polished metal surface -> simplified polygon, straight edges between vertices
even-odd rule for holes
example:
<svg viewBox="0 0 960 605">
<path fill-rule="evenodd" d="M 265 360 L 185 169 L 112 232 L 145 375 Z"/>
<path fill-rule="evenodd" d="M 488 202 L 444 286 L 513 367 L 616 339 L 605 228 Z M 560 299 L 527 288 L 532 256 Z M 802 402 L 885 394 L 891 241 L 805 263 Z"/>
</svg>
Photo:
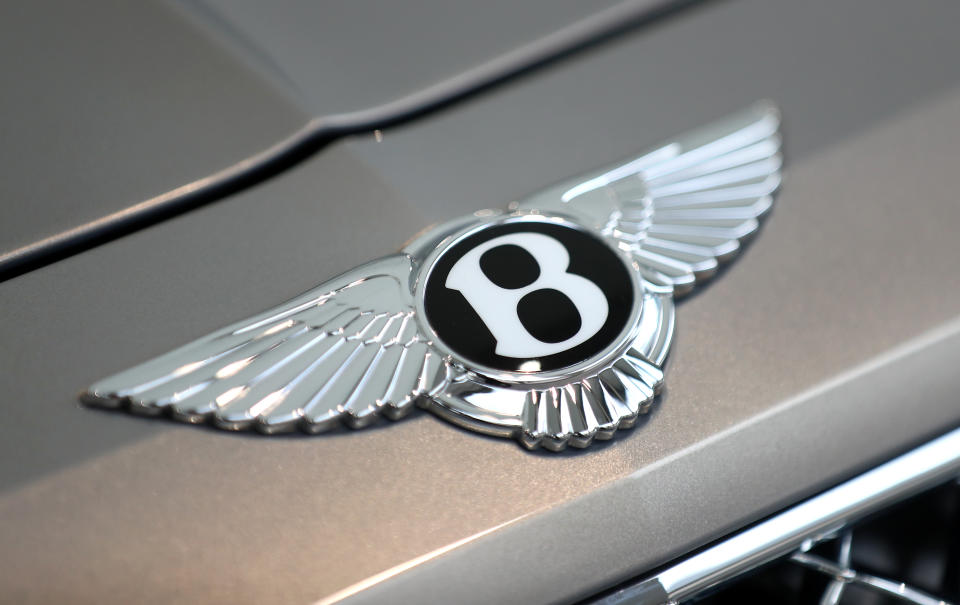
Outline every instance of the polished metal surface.
<svg viewBox="0 0 960 605">
<path fill-rule="evenodd" d="M 831 579 L 820 600 L 820 605 L 837 605 L 842 597 L 845 587 L 849 584 L 862 586 L 888 597 L 916 605 L 952 605 L 946 601 L 905 583 L 857 571 L 851 567 L 850 556 L 854 530 L 846 530 L 840 537 L 841 545 L 838 560 L 834 561 L 820 556 L 800 551 L 790 556 L 792 562 L 830 577 Z"/>
<path fill-rule="evenodd" d="M 322 432 L 343 422 L 353 427 L 367 426 L 381 412 L 397 418 L 409 412 L 418 397 L 432 395 L 447 385 L 453 371 L 418 331 L 410 285 L 415 264 L 408 255 L 393 256 L 365 265 L 271 310 L 224 329 L 184 347 L 94 385 L 84 397 L 88 404 L 129 407 L 134 413 L 155 414 L 166 412 L 179 420 L 196 424 L 210 418 L 220 428 L 234 430 L 253 427 L 268 434 L 299 428 L 309 432 Z"/>
<path fill-rule="evenodd" d="M 806 553 L 814 544 L 831 536 L 844 527 L 869 514 L 960 474 L 960 429 L 951 432 L 770 518 L 648 578 L 596 601 L 597 605 L 671 603 L 682 601 L 758 566 L 798 550 L 791 559 L 802 565 L 819 568 L 842 581 L 865 583 L 915 603 L 940 602 L 918 591 L 898 590 L 889 580 L 853 573 L 842 556 L 838 565 Z M 663 597 L 650 598 L 651 586 L 661 589 Z M 841 591 L 835 586 L 827 595 Z"/>
<path fill-rule="evenodd" d="M 641 274 L 648 283 L 670 288 L 675 296 L 686 294 L 697 284 L 714 275 L 720 263 L 732 258 L 740 248 L 740 242 L 759 229 L 758 218 L 771 208 L 773 194 L 780 185 L 782 160 L 780 153 L 780 115 L 772 103 L 762 102 L 749 109 L 703 129 L 668 142 L 625 164 L 606 168 L 583 178 L 569 181 L 519 202 L 518 207 L 575 212 L 591 225 L 617 241 L 618 247 L 628 251 L 639 265 Z"/>
<path fill-rule="evenodd" d="M 617 429 L 630 427 L 648 411 L 664 380 L 661 368 L 669 350 L 674 326 L 673 296 L 689 292 L 695 283 L 715 274 L 719 261 L 733 258 L 743 239 L 760 227 L 756 219 L 772 206 L 771 195 L 779 185 L 779 114 L 771 104 L 762 103 L 736 115 L 662 145 L 636 159 L 546 190 L 503 211 L 486 210 L 437 227 L 417 237 L 402 253 L 357 268 L 282 305 L 93 385 L 80 399 L 88 404 L 197 423 L 208 421 L 227 430 L 254 428 L 266 434 L 300 429 L 315 434 L 344 424 L 356 428 L 369 425 L 381 412 L 394 419 L 405 415 L 416 402 L 446 419 L 486 434 L 513 437 L 529 448 L 587 447 L 596 439 L 609 439 Z M 529 359 L 513 369 L 487 367 L 446 344 L 428 319 L 429 280 L 440 260 L 461 244 L 505 226 L 517 233 L 496 238 L 514 247 L 531 237 L 549 247 L 535 259 L 538 274 L 526 286 L 578 301 L 592 288 L 600 298 L 576 305 L 572 318 L 583 338 L 538 335 L 528 340 L 539 353 L 500 353 L 512 359 Z M 586 254 L 546 235 L 526 231 L 538 226 L 588 232 L 615 251 L 612 263 L 623 262 L 631 303 L 612 298 L 588 278 L 567 273 L 571 255 Z M 520 307 L 498 304 L 487 315 L 467 297 L 486 328 L 493 331 L 498 352 L 526 326 L 520 320 L 498 332 L 493 327 Z M 573 353 L 590 337 L 598 336 L 617 311 L 627 318 L 595 349 L 563 362 L 560 367 L 540 367 L 552 354 Z M 490 272 L 479 267 L 451 289 L 472 288 Z M 490 297 L 501 298 L 517 288 L 495 283 Z M 548 271 L 549 259 L 564 255 L 567 259 Z M 630 309 L 610 309 L 613 304 L 632 304 Z M 504 275 L 516 269 L 508 266 L 497 269 Z"/>
<path fill-rule="evenodd" d="M 849 574 L 845 573 L 838 574 L 832 574 L 834 577 L 828 585 L 821 597 L 821 605 L 837 605 L 844 592 L 847 582 Z M 841 543 L 836 563 L 842 570 L 850 570 L 852 547 L 852 531 L 848 530 L 844 531 L 840 539 Z"/>
</svg>

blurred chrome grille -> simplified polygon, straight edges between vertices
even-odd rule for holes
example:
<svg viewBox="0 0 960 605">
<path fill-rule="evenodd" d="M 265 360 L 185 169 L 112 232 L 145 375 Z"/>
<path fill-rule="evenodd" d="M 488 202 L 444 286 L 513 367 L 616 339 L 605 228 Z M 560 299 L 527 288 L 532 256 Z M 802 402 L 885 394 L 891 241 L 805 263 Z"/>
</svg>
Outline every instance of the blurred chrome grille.
<svg viewBox="0 0 960 605">
<path fill-rule="evenodd" d="M 803 549 L 706 594 L 693 597 L 691 602 L 703 605 L 724 605 L 736 603 L 771 602 L 788 604 L 817 603 L 824 605 L 872 605 L 904 603 L 923 605 L 957 604 L 960 597 L 960 483 L 951 482 L 888 509 L 871 518 L 817 544 L 807 544 Z"/>
<path fill-rule="evenodd" d="M 604 605 L 686 603 L 721 605 L 736 603 L 781 603 L 785 605 L 810 603 L 868 605 L 888 603 L 960 604 L 960 483 L 960 428 L 735 534 L 640 581 L 626 585 L 592 601 Z"/>
</svg>

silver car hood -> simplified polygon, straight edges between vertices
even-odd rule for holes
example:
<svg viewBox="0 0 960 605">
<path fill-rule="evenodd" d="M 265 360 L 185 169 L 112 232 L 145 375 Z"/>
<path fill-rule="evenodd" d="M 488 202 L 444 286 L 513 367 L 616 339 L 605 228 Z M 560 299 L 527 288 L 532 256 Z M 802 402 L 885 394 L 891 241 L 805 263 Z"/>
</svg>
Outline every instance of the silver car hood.
<svg viewBox="0 0 960 605">
<path fill-rule="evenodd" d="M 741 1 L 706 6 L 411 125 L 341 140 L 299 166 L 257 187 L 0 283 L 0 328 L 4 421 L 0 427 L 0 588 L 16 602 L 330 602 L 570 602 L 637 576 L 960 425 L 955 360 L 960 359 L 960 210 L 952 184 L 960 154 L 960 79 L 955 6 L 932 3 L 926 12 L 896 3 L 795 4 Z M 676 346 L 666 366 L 668 386 L 647 420 L 600 447 L 559 454 L 526 452 L 510 442 L 465 432 L 420 413 L 386 427 L 305 438 L 226 433 L 92 410 L 75 403 L 75 393 L 95 380 L 291 297 L 357 264 L 395 251 L 423 227 L 479 208 L 505 205 L 559 179 L 614 161 L 764 97 L 777 101 L 784 114 L 787 171 L 776 208 L 759 235 L 723 277 L 677 307 Z M 281 84 L 264 78 L 256 85 L 281 99 L 294 98 Z M 246 50 L 223 50 L 242 65 Z M 84 192 L 81 179 L 63 186 Z"/>
</svg>

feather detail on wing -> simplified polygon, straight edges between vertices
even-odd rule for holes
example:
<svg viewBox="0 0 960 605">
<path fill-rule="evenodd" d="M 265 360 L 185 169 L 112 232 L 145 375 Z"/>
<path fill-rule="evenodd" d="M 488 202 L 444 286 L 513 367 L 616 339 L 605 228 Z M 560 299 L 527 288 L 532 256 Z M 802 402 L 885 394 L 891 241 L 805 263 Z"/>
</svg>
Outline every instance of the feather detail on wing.
<svg viewBox="0 0 960 605">
<path fill-rule="evenodd" d="M 93 385 L 82 397 L 85 403 L 110 407 L 129 407 L 131 411 L 149 414 L 165 413 L 190 423 L 211 420 L 218 426 L 229 429 L 255 428 L 268 434 L 297 428 L 317 433 L 343 422 L 352 427 L 365 426 L 382 412 L 395 419 L 411 409 L 418 397 L 430 395 L 444 386 L 450 377 L 450 367 L 420 334 L 409 289 L 411 262 L 406 255 L 398 255 L 370 263 L 262 314 L 223 329 L 169 353 Z"/>
<path fill-rule="evenodd" d="M 672 288 L 675 296 L 685 294 L 696 284 L 713 275 L 720 264 L 732 258 L 739 250 L 741 241 L 758 229 L 760 217 L 770 209 L 773 195 L 779 186 L 782 161 L 780 153 L 779 113 L 771 104 L 762 102 L 743 112 L 662 145 L 634 160 L 552 188 L 517 204 L 521 207 L 563 211 L 580 217 L 613 238 L 635 258 L 646 282 Z"/>
</svg>

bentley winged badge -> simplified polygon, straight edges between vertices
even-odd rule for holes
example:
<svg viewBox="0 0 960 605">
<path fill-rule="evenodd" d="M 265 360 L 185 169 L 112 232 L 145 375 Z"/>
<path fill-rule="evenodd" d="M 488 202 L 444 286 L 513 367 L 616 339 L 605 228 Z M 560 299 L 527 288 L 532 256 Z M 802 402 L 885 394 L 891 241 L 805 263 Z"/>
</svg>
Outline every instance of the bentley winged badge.
<svg viewBox="0 0 960 605">
<path fill-rule="evenodd" d="M 379 417 L 400 418 L 417 404 L 450 421 L 485 434 L 514 437 L 528 448 L 584 447 L 634 423 L 651 406 L 663 380 L 662 367 L 670 347 L 674 321 L 674 300 L 714 274 L 756 229 L 780 183 L 779 114 L 771 104 L 760 103 L 743 112 L 658 147 L 633 160 L 557 185 L 501 210 L 485 210 L 429 230 L 397 254 L 360 266 L 286 303 L 93 385 L 81 398 L 87 403 L 237 430 L 252 428 L 268 434 L 298 429 L 315 434 L 337 426 L 364 427 Z"/>
</svg>

